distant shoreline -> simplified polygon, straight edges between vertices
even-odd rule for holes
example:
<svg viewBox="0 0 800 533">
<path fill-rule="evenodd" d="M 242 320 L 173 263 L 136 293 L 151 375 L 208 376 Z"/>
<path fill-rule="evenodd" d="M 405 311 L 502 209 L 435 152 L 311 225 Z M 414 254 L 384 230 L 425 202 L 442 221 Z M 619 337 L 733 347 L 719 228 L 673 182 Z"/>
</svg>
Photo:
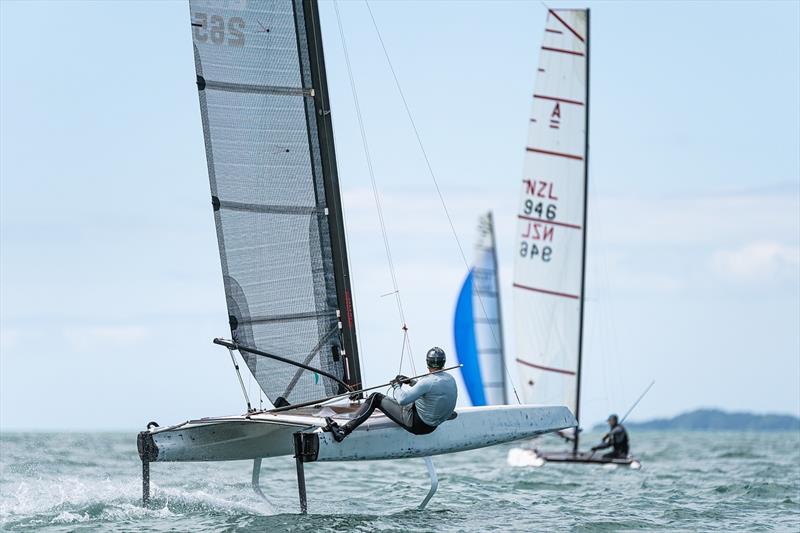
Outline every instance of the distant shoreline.
<svg viewBox="0 0 800 533">
<path fill-rule="evenodd" d="M 668 430 L 695 431 L 800 431 L 800 417 L 780 414 L 758 414 L 743 412 L 728 412 L 718 409 L 699 409 L 683 413 L 671 418 L 660 418 L 640 422 L 636 421 L 626 422 L 625 426 L 632 430 L 651 430 L 664 431 Z M 598 424 L 592 429 L 599 430 L 607 429 L 605 424 Z"/>
<path fill-rule="evenodd" d="M 627 421 L 623 424 L 629 429 L 635 431 L 726 431 L 739 432 L 743 431 L 762 432 L 800 432 L 800 417 L 783 414 L 759 414 L 744 412 L 729 412 L 718 409 L 697 409 L 669 418 L 660 418 L 643 421 Z M 142 428 L 36 428 L 0 427 L 0 435 L 40 433 L 38 434 L 93 434 L 104 433 L 115 434 L 126 433 L 135 436 Z M 607 432 L 608 426 L 604 423 L 598 423 L 591 427 L 592 432 Z"/>
</svg>

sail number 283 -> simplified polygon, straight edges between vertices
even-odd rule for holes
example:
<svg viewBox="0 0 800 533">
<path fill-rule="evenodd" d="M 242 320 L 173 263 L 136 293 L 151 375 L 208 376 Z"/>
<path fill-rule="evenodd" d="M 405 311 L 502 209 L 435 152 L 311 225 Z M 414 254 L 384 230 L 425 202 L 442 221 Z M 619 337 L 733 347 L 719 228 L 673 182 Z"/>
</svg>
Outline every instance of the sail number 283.
<svg viewBox="0 0 800 533">
<path fill-rule="evenodd" d="M 531 259 L 540 259 L 545 262 L 549 262 L 551 260 L 552 252 L 552 248 L 549 246 L 544 246 L 540 247 L 536 244 L 530 243 L 530 244 L 526 241 L 521 241 L 520 246 L 520 257 L 528 257 Z"/>
<path fill-rule="evenodd" d="M 230 46 L 243 47 L 245 43 L 244 33 L 242 31 L 245 27 L 245 21 L 240 17 L 231 17 L 226 21 L 224 17 L 217 15 L 212 15 L 209 17 L 207 13 L 195 12 L 192 24 L 193 34 L 195 41 L 202 43 L 210 41 L 212 43 L 220 45 L 225 44 Z"/>
</svg>

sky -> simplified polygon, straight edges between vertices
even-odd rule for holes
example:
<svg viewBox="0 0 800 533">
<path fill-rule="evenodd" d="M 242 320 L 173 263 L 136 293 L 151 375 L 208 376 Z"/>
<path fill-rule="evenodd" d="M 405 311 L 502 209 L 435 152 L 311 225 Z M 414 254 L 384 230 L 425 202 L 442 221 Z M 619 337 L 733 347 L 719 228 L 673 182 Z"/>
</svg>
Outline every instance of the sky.
<svg viewBox="0 0 800 533">
<path fill-rule="evenodd" d="M 17 2 L 0 3 L 0 430 L 133 430 L 154 419 L 164 425 L 196 417 L 244 412 L 244 402 L 227 353 L 210 339 L 229 334 L 209 192 L 186 2 Z M 800 414 L 800 3 L 788 2 L 594 2 L 551 5 L 592 8 L 591 143 L 584 385 L 581 409 L 586 426 L 627 409 L 653 379 L 656 384 L 630 417 L 641 420 L 703 407 Z M 470 257 L 478 215 L 491 208 L 496 218 L 504 316 L 511 317 L 512 247 L 530 101 L 547 8 L 540 2 L 426 2 L 372 1 L 374 13 L 463 247 Z M 342 1 L 340 7 L 417 368 L 423 367 L 426 348 L 437 344 L 453 355 L 452 316 L 466 269 L 362 2 Z M 392 290 L 332 2 L 320 6 L 361 352 L 366 384 L 380 384 L 397 374 L 402 336 Z M 508 361 L 513 360 L 513 320 L 504 324 Z M 253 398 L 258 386 L 246 376 Z"/>
</svg>

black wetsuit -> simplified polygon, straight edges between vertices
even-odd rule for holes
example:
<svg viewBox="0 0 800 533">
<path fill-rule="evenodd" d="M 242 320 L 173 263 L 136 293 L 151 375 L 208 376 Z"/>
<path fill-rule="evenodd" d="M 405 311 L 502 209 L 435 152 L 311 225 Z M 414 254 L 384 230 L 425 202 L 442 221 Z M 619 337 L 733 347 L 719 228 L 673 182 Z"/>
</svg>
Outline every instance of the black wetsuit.
<svg viewBox="0 0 800 533">
<path fill-rule="evenodd" d="M 593 448 L 593 450 L 598 450 L 613 447 L 613 450 L 603 455 L 603 458 L 613 459 L 614 458 L 627 458 L 629 453 L 629 440 L 627 432 L 622 424 L 616 424 L 605 437 L 602 444 Z"/>
</svg>

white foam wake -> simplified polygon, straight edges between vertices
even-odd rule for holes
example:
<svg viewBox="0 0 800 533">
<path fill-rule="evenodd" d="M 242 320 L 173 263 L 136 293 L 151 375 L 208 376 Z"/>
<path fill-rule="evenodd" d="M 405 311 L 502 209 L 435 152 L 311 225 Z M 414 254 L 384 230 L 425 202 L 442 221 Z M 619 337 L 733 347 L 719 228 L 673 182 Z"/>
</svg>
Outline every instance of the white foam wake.
<svg viewBox="0 0 800 533">
<path fill-rule="evenodd" d="M 522 448 L 511 448 L 508 453 L 507 458 L 507 462 L 509 466 L 518 467 L 540 467 L 544 465 L 546 461 L 536 454 L 534 450 Z"/>
</svg>

